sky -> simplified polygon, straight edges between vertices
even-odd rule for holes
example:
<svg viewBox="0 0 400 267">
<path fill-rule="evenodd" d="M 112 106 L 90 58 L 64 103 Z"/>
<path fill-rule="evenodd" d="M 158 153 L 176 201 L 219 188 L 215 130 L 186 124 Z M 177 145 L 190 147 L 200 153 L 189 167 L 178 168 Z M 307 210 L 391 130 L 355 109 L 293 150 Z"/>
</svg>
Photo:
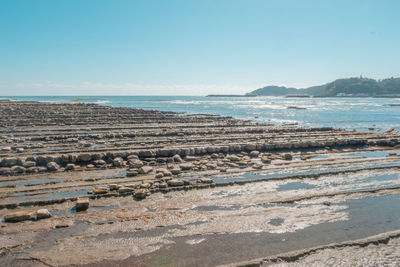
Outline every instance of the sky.
<svg viewBox="0 0 400 267">
<path fill-rule="evenodd" d="M 301 88 L 326 83 L 338 78 L 362 76 L 379 79 L 400 76 L 400 1 L 396 0 L 187 0 L 56 0 L 1 0 L 0 5 L 0 95 L 179 95 L 242 94 L 267 85 L 282 85 Z"/>
</svg>

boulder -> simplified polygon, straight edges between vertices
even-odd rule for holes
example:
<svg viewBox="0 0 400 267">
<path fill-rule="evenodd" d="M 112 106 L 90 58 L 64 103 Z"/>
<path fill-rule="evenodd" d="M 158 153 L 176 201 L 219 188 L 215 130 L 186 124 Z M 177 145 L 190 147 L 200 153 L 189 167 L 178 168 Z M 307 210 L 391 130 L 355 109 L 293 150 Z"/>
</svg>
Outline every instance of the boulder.
<svg viewBox="0 0 400 267">
<path fill-rule="evenodd" d="M 207 169 L 213 170 L 217 168 L 217 165 L 212 163 L 207 163 L 206 165 Z"/>
<path fill-rule="evenodd" d="M 27 170 L 23 167 L 21 166 L 14 166 L 10 168 L 10 171 L 13 173 L 23 173 Z"/>
<path fill-rule="evenodd" d="M 262 169 L 262 165 L 260 164 L 255 164 L 251 166 L 253 167 L 251 168 L 258 169 Z"/>
<path fill-rule="evenodd" d="M 153 170 L 154 169 L 150 166 L 143 166 L 139 169 L 139 173 L 142 174 L 147 174 L 152 172 Z"/>
<path fill-rule="evenodd" d="M 47 165 L 47 170 L 50 171 L 56 171 L 60 168 L 58 164 L 55 162 L 49 162 Z"/>
<path fill-rule="evenodd" d="M 192 161 L 196 161 L 198 158 L 194 156 L 187 156 L 186 155 L 185 160 L 189 162 Z"/>
<path fill-rule="evenodd" d="M 182 172 L 180 168 L 179 167 L 175 167 L 170 170 L 173 175 L 177 175 L 181 173 Z"/>
<path fill-rule="evenodd" d="M 89 207 L 89 198 L 87 197 L 81 197 L 77 198 L 77 199 L 75 207 L 76 211 L 84 211 L 88 209 Z"/>
<path fill-rule="evenodd" d="M 104 194 L 108 193 L 108 187 L 96 187 L 93 189 L 93 193 L 96 194 Z"/>
<path fill-rule="evenodd" d="M 18 211 L 8 214 L 4 217 L 4 221 L 6 222 L 10 222 L 14 223 L 32 219 L 34 214 L 32 211 Z"/>
<path fill-rule="evenodd" d="M 251 158 L 257 158 L 259 156 L 260 152 L 256 150 L 254 150 L 250 152 L 249 155 Z"/>
<path fill-rule="evenodd" d="M 126 174 L 127 177 L 133 177 L 138 175 L 138 171 L 136 170 L 128 170 Z"/>
<path fill-rule="evenodd" d="M 201 183 L 211 184 L 213 181 L 211 178 L 202 178 L 200 179 Z"/>
<path fill-rule="evenodd" d="M 0 175 L 10 175 L 11 173 L 11 168 L 7 168 L 9 167 L 5 168 L 0 168 Z"/>
<path fill-rule="evenodd" d="M 16 158 L 4 158 L 1 162 L 1 166 L 6 167 L 11 167 L 18 164 L 18 159 Z"/>
<path fill-rule="evenodd" d="M 184 163 L 179 165 L 182 171 L 183 170 L 189 170 L 193 169 L 194 165 L 191 163 Z"/>
<path fill-rule="evenodd" d="M 138 156 L 139 155 L 133 154 L 130 155 L 126 158 L 129 160 L 139 159 Z"/>
<path fill-rule="evenodd" d="M 154 151 L 148 150 L 144 150 L 146 151 L 140 151 L 138 155 L 141 158 L 147 158 L 154 157 Z"/>
<path fill-rule="evenodd" d="M 212 159 L 216 159 L 220 156 L 216 153 L 213 153 L 211 156 Z"/>
<path fill-rule="evenodd" d="M 107 164 L 104 160 L 98 159 L 99 160 L 94 160 L 93 163 L 94 165 L 99 166 L 103 166 Z"/>
<path fill-rule="evenodd" d="M 264 155 L 261 159 L 262 163 L 266 164 L 270 164 L 271 163 L 271 159 L 265 156 Z"/>
<path fill-rule="evenodd" d="M 145 189 L 137 189 L 134 193 L 134 197 L 137 199 L 142 199 L 146 198 L 147 194 L 148 191 Z"/>
<path fill-rule="evenodd" d="M 245 145 L 245 150 L 248 151 L 252 151 L 256 149 L 256 145 L 254 144 L 249 144 Z"/>
<path fill-rule="evenodd" d="M 116 184 L 111 184 L 108 186 L 110 191 L 113 191 L 118 189 L 118 185 Z"/>
<path fill-rule="evenodd" d="M 238 156 L 234 155 L 228 155 L 226 158 L 232 162 L 236 162 L 240 161 L 240 158 Z"/>
<path fill-rule="evenodd" d="M 36 166 L 36 162 L 34 161 L 27 161 L 23 162 L 23 167 L 27 168 L 34 167 Z"/>
<path fill-rule="evenodd" d="M 142 182 L 144 183 L 140 184 L 140 188 L 147 189 L 151 187 L 151 183 L 149 183 L 144 181 Z"/>
<path fill-rule="evenodd" d="M 164 168 L 158 168 L 156 171 L 156 173 L 162 173 L 164 177 L 165 176 L 171 176 L 172 174 L 170 171 Z"/>
<path fill-rule="evenodd" d="M 133 191 L 133 188 L 124 186 L 123 186 L 118 189 L 118 193 L 128 193 Z"/>
<path fill-rule="evenodd" d="M 168 186 L 182 186 L 184 185 L 184 181 L 182 180 L 174 179 L 172 179 L 167 182 L 168 184 Z"/>
<path fill-rule="evenodd" d="M 91 159 L 91 155 L 88 153 L 81 153 L 83 154 L 79 154 L 77 157 L 77 161 L 82 162 L 89 162 Z M 72 160 L 71 162 L 73 162 Z"/>
<path fill-rule="evenodd" d="M 3 152 L 9 152 L 13 149 L 10 147 L 2 147 L 1 150 Z"/>
<path fill-rule="evenodd" d="M 174 162 L 178 163 L 182 163 L 183 161 L 181 157 L 179 157 L 181 156 L 177 154 L 173 156 L 173 158 Z"/>
<path fill-rule="evenodd" d="M 70 171 L 74 170 L 76 168 L 75 164 L 71 163 L 70 163 L 66 165 L 65 170 Z"/>
<path fill-rule="evenodd" d="M 113 166 L 116 167 L 122 167 L 124 164 L 124 162 L 122 158 L 120 157 L 118 157 L 114 159 L 113 162 Z"/>
<path fill-rule="evenodd" d="M 159 188 L 167 188 L 168 186 L 169 185 L 165 182 L 163 182 L 159 184 Z"/>
</svg>

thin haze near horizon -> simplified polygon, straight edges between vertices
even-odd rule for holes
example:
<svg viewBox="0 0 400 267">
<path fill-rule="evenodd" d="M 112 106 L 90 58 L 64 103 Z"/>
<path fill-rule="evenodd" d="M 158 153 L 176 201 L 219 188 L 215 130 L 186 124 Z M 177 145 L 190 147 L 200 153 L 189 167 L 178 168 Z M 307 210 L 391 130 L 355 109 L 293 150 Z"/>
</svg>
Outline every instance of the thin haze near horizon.
<svg viewBox="0 0 400 267">
<path fill-rule="evenodd" d="M 338 78 L 361 76 L 376 78 L 398 77 L 400 68 L 400 0 L 339 0 L 331 1 L 309 0 L 208 0 L 196 1 L 174 0 L 165 1 L 81 0 L 58 1 L 48 0 L 3 0 L 0 6 L 0 95 L 188 95 L 221 94 L 242 94 L 266 85 L 285 85 L 299 88 L 326 83 Z"/>
</svg>

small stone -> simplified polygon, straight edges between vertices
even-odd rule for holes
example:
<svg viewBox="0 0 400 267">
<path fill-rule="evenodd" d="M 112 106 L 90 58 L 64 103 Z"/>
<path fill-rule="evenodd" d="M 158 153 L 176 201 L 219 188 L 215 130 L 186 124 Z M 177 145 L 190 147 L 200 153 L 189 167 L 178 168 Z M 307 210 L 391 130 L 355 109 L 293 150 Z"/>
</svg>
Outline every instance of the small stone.
<svg viewBox="0 0 400 267">
<path fill-rule="evenodd" d="M 158 179 L 162 178 L 164 176 L 163 173 L 156 173 L 155 178 Z"/>
<path fill-rule="evenodd" d="M 40 209 L 36 211 L 36 218 L 37 220 L 49 218 L 52 216 L 50 212 L 46 209 Z"/>
<path fill-rule="evenodd" d="M 284 154 L 284 159 L 287 160 L 292 160 L 292 155 L 287 153 L 288 154 Z"/>
<path fill-rule="evenodd" d="M 66 228 L 70 226 L 69 224 L 65 223 L 62 223 L 58 224 L 54 227 L 58 229 L 61 228 Z"/>
</svg>

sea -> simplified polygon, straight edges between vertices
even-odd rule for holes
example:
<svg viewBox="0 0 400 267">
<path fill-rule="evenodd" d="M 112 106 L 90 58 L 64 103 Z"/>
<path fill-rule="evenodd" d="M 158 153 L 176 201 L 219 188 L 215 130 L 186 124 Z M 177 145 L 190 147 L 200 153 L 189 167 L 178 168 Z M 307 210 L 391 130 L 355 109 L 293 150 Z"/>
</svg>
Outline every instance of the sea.
<svg viewBox="0 0 400 267">
<path fill-rule="evenodd" d="M 285 97 L 216 97 L 194 96 L 9 96 L 0 98 L 18 101 L 32 101 L 66 103 L 92 103 L 117 107 L 128 107 L 195 114 L 214 114 L 253 121 L 254 122 L 278 125 L 297 125 L 303 127 L 332 127 L 350 130 L 383 132 L 391 128 L 400 131 L 400 98 L 367 98 L 345 97 L 319 98 Z"/>
</svg>

